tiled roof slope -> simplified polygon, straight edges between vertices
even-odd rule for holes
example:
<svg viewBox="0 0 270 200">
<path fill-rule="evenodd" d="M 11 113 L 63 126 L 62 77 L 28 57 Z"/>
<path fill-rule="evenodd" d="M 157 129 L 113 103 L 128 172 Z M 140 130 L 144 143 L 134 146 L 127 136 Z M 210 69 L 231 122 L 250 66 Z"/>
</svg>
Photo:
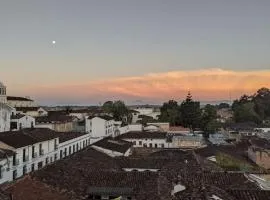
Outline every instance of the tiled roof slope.
<svg viewBox="0 0 270 200">
<path fill-rule="evenodd" d="M 122 140 L 118 139 L 114 139 L 111 137 L 107 138 L 105 138 L 93 144 L 95 146 L 97 146 L 106 149 L 122 153 L 124 153 L 129 149 L 132 147 L 132 143 Z"/>
<path fill-rule="evenodd" d="M 0 133 L 0 141 L 1 141 L 6 144 L 15 148 L 18 148 L 27 146 L 32 145 L 36 143 L 48 140 L 51 140 L 58 137 L 56 133 L 52 130 L 45 128 L 28 128 L 17 131 L 12 131 L 4 132 Z"/>
<path fill-rule="evenodd" d="M 125 139 L 149 139 L 147 138 L 152 139 L 165 139 L 167 134 L 166 132 L 155 132 L 139 131 L 131 131 L 129 132 L 128 132 L 119 136 L 118 138 Z"/>
</svg>

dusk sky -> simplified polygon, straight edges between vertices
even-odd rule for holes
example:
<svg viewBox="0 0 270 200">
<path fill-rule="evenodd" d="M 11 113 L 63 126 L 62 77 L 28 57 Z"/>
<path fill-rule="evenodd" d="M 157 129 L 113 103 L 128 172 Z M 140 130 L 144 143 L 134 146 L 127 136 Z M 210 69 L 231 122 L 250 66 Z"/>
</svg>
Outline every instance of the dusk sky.
<svg viewBox="0 0 270 200">
<path fill-rule="evenodd" d="M 171 99 L 182 100 L 189 89 L 196 99 L 205 101 L 228 100 L 231 94 L 232 98 L 236 98 L 245 93 L 251 94 L 261 87 L 270 87 L 270 0 L 138 0 L 1 0 L 0 5 L 0 79 L 7 87 L 8 95 L 21 96 L 30 96 L 35 99 L 41 104 L 95 104 L 111 99 L 121 99 L 131 103 L 142 101 L 146 103 L 158 103 Z"/>
</svg>

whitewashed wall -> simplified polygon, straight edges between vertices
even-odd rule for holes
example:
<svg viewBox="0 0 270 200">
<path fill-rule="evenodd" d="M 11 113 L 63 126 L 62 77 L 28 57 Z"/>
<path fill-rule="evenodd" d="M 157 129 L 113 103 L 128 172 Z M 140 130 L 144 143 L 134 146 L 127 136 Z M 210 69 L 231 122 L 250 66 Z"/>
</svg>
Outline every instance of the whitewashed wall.
<svg viewBox="0 0 270 200">
<path fill-rule="evenodd" d="M 86 134 L 84 135 L 79 137 L 63 142 L 59 144 L 58 155 L 59 160 L 60 158 L 60 153 L 62 150 L 62 154 L 63 158 L 72 154 L 88 146 L 91 144 L 90 135 L 91 134 Z M 71 153 L 69 150 L 71 147 Z M 77 149 L 77 144 L 78 146 L 78 150 Z M 67 152 L 66 154 L 63 152 Z"/>
<path fill-rule="evenodd" d="M 95 117 L 91 119 L 88 119 L 86 116 L 86 124 L 85 122 L 86 129 L 85 129 L 87 133 L 91 133 L 91 137 L 95 138 L 111 136 L 114 132 L 114 120 L 111 120 L 107 121 L 101 118 L 97 117 Z"/>
<path fill-rule="evenodd" d="M 152 148 L 172 148 L 172 144 L 167 142 L 166 139 L 138 139 L 131 138 L 127 139 L 122 139 L 129 142 L 132 142 L 133 143 L 133 147 L 146 147 L 150 148 L 151 144 L 152 144 Z M 136 145 L 135 143 L 136 141 Z M 155 146 L 156 145 L 158 146 Z"/>
<path fill-rule="evenodd" d="M 20 129 L 20 125 L 21 123 L 21 128 L 32 128 L 32 124 L 34 128 L 35 126 L 35 118 L 34 118 L 30 116 L 25 116 L 19 119 L 11 119 L 11 122 L 16 122 L 17 124 L 17 129 L 14 130 L 18 130 Z"/>
<path fill-rule="evenodd" d="M 12 111 L 7 105 L 0 102 L 0 132 L 9 131 L 10 129 L 10 119 Z"/>
</svg>

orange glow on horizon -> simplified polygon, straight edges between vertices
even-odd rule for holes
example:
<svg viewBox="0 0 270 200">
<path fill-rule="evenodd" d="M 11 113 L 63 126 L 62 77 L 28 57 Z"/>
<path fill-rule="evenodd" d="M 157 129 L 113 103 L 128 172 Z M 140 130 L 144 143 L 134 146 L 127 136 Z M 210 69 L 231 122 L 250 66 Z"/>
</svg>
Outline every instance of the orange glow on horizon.
<svg viewBox="0 0 270 200">
<path fill-rule="evenodd" d="M 183 99 L 186 95 L 188 90 L 190 90 L 195 98 L 201 100 L 228 100 L 231 93 L 232 98 L 237 98 L 245 93 L 252 94 L 262 87 L 266 87 L 270 88 L 270 70 L 260 71 L 228 71 L 220 69 L 206 69 L 208 70 L 179 71 L 175 71 L 164 73 L 150 74 L 142 76 L 118 78 L 106 80 L 102 80 L 85 83 L 67 84 L 56 86 L 47 85 L 42 87 L 36 87 L 28 88 L 27 91 L 38 98 L 48 97 L 49 96 L 59 98 L 86 99 L 100 99 L 104 100 L 112 98 L 121 99 L 150 99 L 154 100 Z"/>
</svg>

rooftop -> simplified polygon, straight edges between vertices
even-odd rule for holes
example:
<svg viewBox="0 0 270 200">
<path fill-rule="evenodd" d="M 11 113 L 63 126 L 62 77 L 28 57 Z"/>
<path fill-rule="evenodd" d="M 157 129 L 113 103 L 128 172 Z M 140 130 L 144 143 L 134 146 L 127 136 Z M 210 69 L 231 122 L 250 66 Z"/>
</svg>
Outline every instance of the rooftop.
<svg viewBox="0 0 270 200">
<path fill-rule="evenodd" d="M 109 138 L 105 138 L 93 144 L 93 145 L 106 149 L 122 153 L 124 153 L 129 149 L 132 147 L 132 143 L 122 140 L 118 139 L 114 139 L 110 137 Z"/>
<path fill-rule="evenodd" d="M 17 110 L 15 111 L 27 112 L 34 111 L 38 111 L 41 107 L 36 106 L 34 107 L 18 107 L 14 108 Z"/>
<path fill-rule="evenodd" d="M 21 114 L 17 114 L 15 115 L 11 115 L 11 119 L 20 119 L 24 117 L 26 115 Z"/>
<path fill-rule="evenodd" d="M 44 141 L 51 140 L 58 137 L 56 133 L 56 132 L 46 128 L 26 128 L 28 129 L 24 129 L 17 131 L 12 131 L 4 132 L 0 133 L 0 141 L 1 141 L 6 144 L 15 148 L 19 148 L 35 144 L 36 143 Z"/>
<path fill-rule="evenodd" d="M 122 157 L 112 158 L 89 147 L 81 151 L 31 174 L 29 180 L 34 180 L 34 182 L 24 184 L 17 182 L 8 188 L 17 188 L 17 190 L 7 190 L 17 195 L 21 194 L 23 200 L 29 196 L 39 194 L 41 200 L 45 199 L 45 195 L 53 195 L 49 199 L 54 199 L 68 197 L 72 200 L 85 199 L 92 195 L 131 195 L 134 199 L 157 200 L 208 200 L 212 199 L 221 200 L 264 200 L 269 199 L 269 192 L 261 191 L 254 183 L 249 181 L 242 173 L 231 173 L 227 172 L 203 169 L 201 168 L 204 163 L 200 162 L 192 151 L 169 150 L 162 150 L 140 158 L 126 158 Z M 158 168 L 160 172 L 151 172 L 147 171 L 141 172 L 136 171 L 128 172 L 122 170 L 126 166 L 132 168 Z M 184 185 L 184 190 L 178 191 L 172 197 L 171 192 L 176 184 Z"/>
<path fill-rule="evenodd" d="M 59 114 L 55 114 L 51 115 L 45 116 L 36 117 L 36 122 L 39 123 L 58 123 L 71 122 L 73 121 L 73 117 L 71 116 L 63 115 L 61 114 L 57 115 Z"/>
<path fill-rule="evenodd" d="M 118 137 L 118 138 L 125 139 L 166 139 L 167 133 L 165 132 L 160 132 L 154 131 L 156 132 L 139 131 L 131 131 L 129 132 L 128 132 L 119 136 Z"/>
<path fill-rule="evenodd" d="M 11 96 L 7 96 L 7 100 L 10 101 L 34 101 L 30 99 L 25 97 L 21 97 Z"/>
</svg>

